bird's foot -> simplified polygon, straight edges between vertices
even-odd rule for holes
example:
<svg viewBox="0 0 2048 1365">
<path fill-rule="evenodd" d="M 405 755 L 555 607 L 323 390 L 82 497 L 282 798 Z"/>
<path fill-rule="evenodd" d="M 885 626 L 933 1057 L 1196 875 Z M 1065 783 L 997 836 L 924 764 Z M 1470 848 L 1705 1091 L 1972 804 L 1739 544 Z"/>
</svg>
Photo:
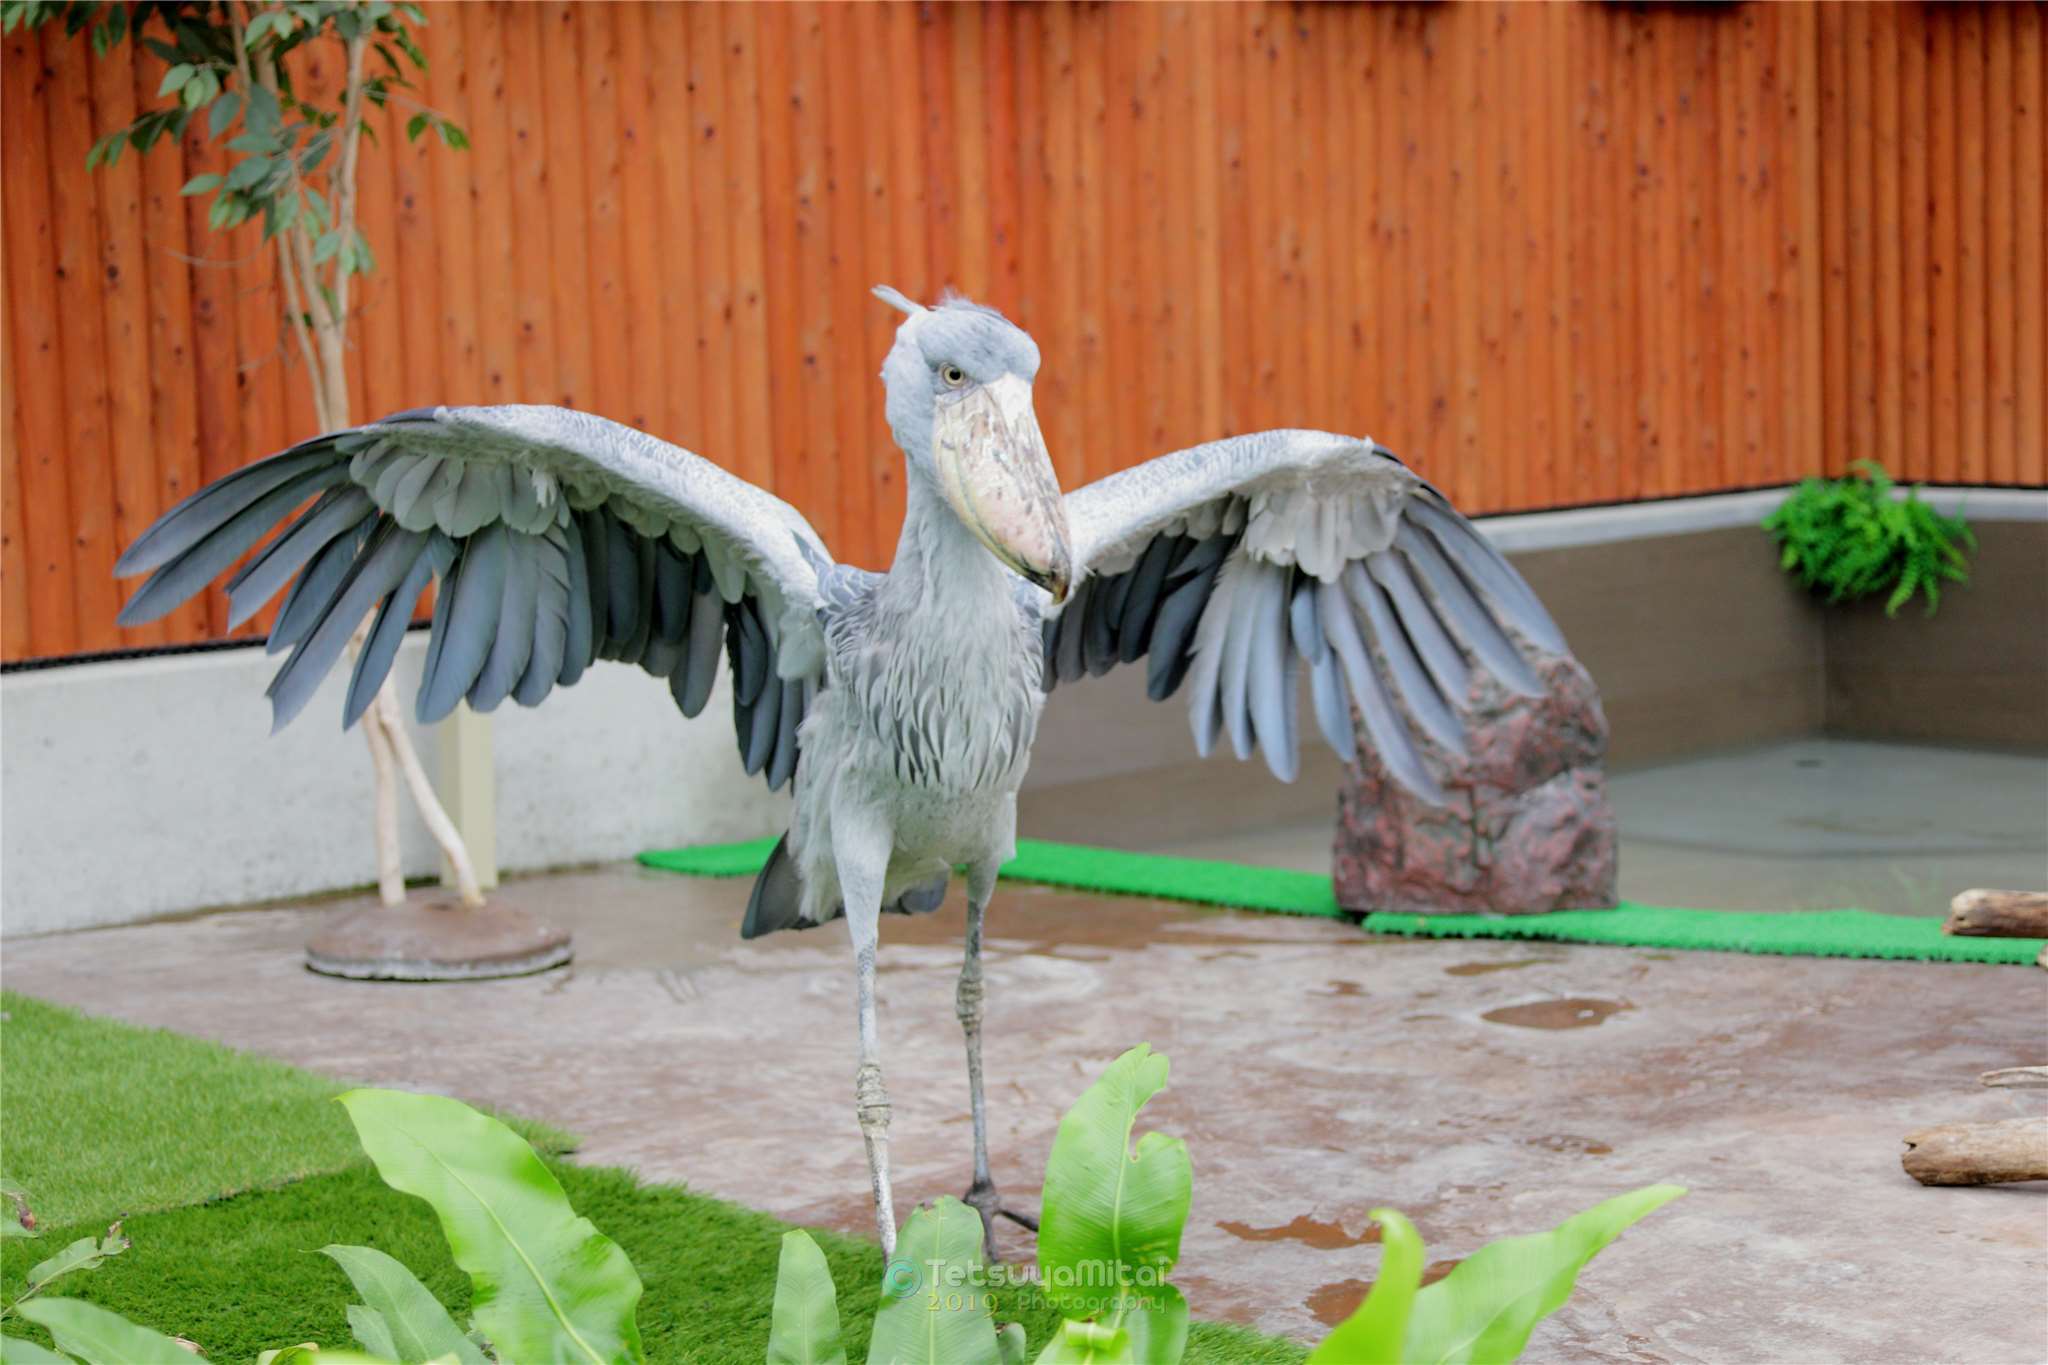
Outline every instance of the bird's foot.
<svg viewBox="0 0 2048 1365">
<path fill-rule="evenodd" d="M 984 1253 L 986 1261 L 994 1265 L 998 1260 L 994 1236 L 994 1219 L 999 1216 L 1005 1218 L 1034 1233 L 1039 1229 L 1038 1219 L 1034 1216 L 1003 1205 L 993 1182 L 976 1182 L 963 1196 L 963 1200 L 980 1214 L 984 1230 Z"/>
</svg>

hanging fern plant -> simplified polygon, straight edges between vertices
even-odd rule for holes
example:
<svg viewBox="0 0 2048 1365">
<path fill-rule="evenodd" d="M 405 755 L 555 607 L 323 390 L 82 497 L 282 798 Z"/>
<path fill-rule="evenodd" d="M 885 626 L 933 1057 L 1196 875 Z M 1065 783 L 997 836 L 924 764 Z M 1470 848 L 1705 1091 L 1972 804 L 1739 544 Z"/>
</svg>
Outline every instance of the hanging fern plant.
<svg viewBox="0 0 2048 1365">
<path fill-rule="evenodd" d="M 1894 496 L 1894 482 L 1878 461 L 1855 461 L 1856 473 L 1837 479 L 1807 478 L 1761 525 L 1781 548 L 1781 565 L 1810 589 L 1825 591 L 1832 604 L 1889 593 L 1884 609 L 1893 615 L 1918 592 L 1925 595 L 1929 615 L 1936 611 L 1943 582 L 1967 583 L 1967 551 L 1975 549 L 1976 539 L 1961 516 L 1946 516 L 1919 498 L 1920 486 L 1913 486 L 1902 500 Z"/>
</svg>

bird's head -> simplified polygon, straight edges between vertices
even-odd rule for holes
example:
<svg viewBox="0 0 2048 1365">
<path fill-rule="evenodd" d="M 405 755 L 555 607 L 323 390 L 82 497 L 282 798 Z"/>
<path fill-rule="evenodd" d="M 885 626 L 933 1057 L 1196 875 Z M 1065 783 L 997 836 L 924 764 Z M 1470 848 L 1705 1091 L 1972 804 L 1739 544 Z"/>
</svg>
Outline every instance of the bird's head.
<svg viewBox="0 0 2048 1365">
<path fill-rule="evenodd" d="M 1041 359 L 1032 338 L 994 310 L 954 298 L 928 309 L 883 285 L 874 294 L 906 314 L 883 368 L 887 419 L 915 477 L 923 478 L 983 544 L 1011 569 L 1064 600 L 1071 580 L 1071 553 L 1062 496 L 1033 408 L 1032 387 Z"/>
</svg>

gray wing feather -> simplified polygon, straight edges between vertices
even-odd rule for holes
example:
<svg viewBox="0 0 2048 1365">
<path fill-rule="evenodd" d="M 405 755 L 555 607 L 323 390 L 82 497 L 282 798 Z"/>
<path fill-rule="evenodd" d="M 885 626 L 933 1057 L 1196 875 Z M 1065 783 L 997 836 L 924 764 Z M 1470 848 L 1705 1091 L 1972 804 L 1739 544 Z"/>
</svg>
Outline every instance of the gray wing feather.
<svg viewBox="0 0 2048 1365">
<path fill-rule="evenodd" d="M 469 693 L 488 656 L 504 600 L 510 532 L 496 523 L 470 536 L 455 571 L 442 589 L 449 604 L 445 619 L 437 607 L 433 633 L 440 646 L 438 654 L 431 650 L 416 707 L 419 721 L 433 724 L 446 716 Z"/>
<path fill-rule="evenodd" d="M 1353 705 L 1363 713 L 1366 733 L 1398 779 L 1432 801 L 1442 794 L 1408 728 L 1412 724 L 1451 754 L 1461 754 L 1472 657 L 1517 691 L 1539 692 L 1541 682 L 1516 637 L 1540 650 L 1564 652 L 1565 642 L 1534 593 L 1500 554 L 1428 484 L 1372 441 L 1317 432 L 1275 431 L 1230 438 L 1146 462 L 1072 492 L 1065 500 L 1076 568 L 1075 589 L 1063 607 L 1043 608 L 1046 685 L 1102 671 L 1108 632 L 1119 663 L 1146 656 L 1148 694 L 1162 700 L 1188 679 L 1191 729 L 1198 750 L 1207 754 L 1220 727 L 1243 758 L 1255 744 L 1282 778 L 1296 771 L 1300 672 L 1305 666 L 1318 729 L 1347 760 L 1357 754 Z"/>
<path fill-rule="evenodd" d="M 375 510 L 370 496 L 358 487 L 330 488 L 308 512 L 249 561 L 227 584 L 230 603 L 229 630 L 236 629 L 259 611 L 312 556 L 338 536 L 361 525 Z"/>
<path fill-rule="evenodd" d="M 1402 526 L 1395 542 L 1412 566 L 1416 568 L 1450 626 L 1488 669 L 1511 689 L 1531 698 L 1542 695 L 1542 686 L 1533 669 L 1456 570 L 1442 555 L 1435 541 L 1410 526 Z"/>
<path fill-rule="evenodd" d="M 220 529 L 228 521 L 285 482 L 327 464 L 331 458 L 323 451 L 294 447 L 229 474 L 186 497 L 145 530 L 115 563 L 116 576 L 127 577 L 161 567 Z"/>
<path fill-rule="evenodd" d="M 272 688 L 281 720 L 300 709 L 362 616 L 376 613 L 344 705 L 345 722 L 359 718 L 388 674 L 419 594 L 437 573 L 441 578 L 417 709 L 431 720 L 465 697 L 485 709 L 510 696 L 528 706 L 579 678 L 596 657 L 624 658 L 667 680 L 681 710 L 700 713 L 714 684 L 721 642 L 734 653 L 745 711 L 741 745 L 782 784 L 796 768 L 799 724 L 824 677 L 818 576 L 835 568 L 816 533 L 791 506 L 690 453 L 623 426 L 561 408 L 418 408 L 369 425 L 311 439 L 201 489 L 158 520 L 119 560 L 118 573 L 152 575 L 123 610 L 123 621 L 153 620 L 224 572 L 279 523 L 290 522 L 230 582 L 232 618 L 239 626 L 282 588 L 286 595 L 268 644 L 291 653 Z"/>
<path fill-rule="evenodd" d="M 504 580 L 501 600 L 485 660 L 466 696 L 475 711 L 487 713 L 495 709 L 517 686 L 531 659 L 539 592 L 539 576 L 535 553 L 515 551 L 510 539 L 519 534 L 508 529 L 498 532 L 506 543 Z"/>
<path fill-rule="evenodd" d="M 421 555 L 425 544 L 425 533 L 408 532 L 387 521 L 377 527 L 324 610 L 319 623 L 294 650 L 268 689 L 273 705 L 273 734 L 296 716 L 340 656 L 355 629 L 375 605 L 400 585 Z"/>
<path fill-rule="evenodd" d="M 432 578 L 434 555 L 423 552 L 416 557 L 411 568 L 395 590 L 385 598 L 352 670 L 349 688 L 344 700 L 343 728 L 353 725 L 373 701 L 396 656 L 410 622 L 413 606 Z"/>
<path fill-rule="evenodd" d="M 305 571 L 301 573 L 287 593 L 266 643 L 266 653 L 277 653 L 298 643 L 315 626 L 337 587 L 348 571 L 367 534 L 371 519 L 366 519 L 318 551 Z"/>
<path fill-rule="evenodd" d="M 1410 714 L 1415 717 L 1438 743 L 1461 758 L 1466 755 L 1464 729 L 1447 699 L 1441 695 L 1421 663 L 1381 588 L 1370 578 L 1358 562 L 1347 564 L 1341 582 L 1353 602 L 1365 611 L 1372 637 Z"/>
<path fill-rule="evenodd" d="M 119 624 L 129 626 L 155 621 L 186 600 L 241 557 L 299 502 L 334 487 L 345 478 L 345 471 L 336 467 L 315 468 L 278 482 L 156 570 L 117 615 Z"/>
</svg>

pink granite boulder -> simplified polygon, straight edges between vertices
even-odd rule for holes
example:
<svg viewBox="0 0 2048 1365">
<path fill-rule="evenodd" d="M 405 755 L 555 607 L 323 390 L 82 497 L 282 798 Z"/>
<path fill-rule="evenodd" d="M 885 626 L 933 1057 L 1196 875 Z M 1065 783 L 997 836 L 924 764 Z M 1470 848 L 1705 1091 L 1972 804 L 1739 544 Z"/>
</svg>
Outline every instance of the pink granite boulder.
<svg viewBox="0 0 2048 1365">
<path fill-rule="evenodd" d="M 1617 825 L 1605 793 L 1603 763 L 1608 730 L 1596 687 L 1584 669 L 1568 656 L 1549 656 L 1537 667 L 1547 694 L 1531 699 L 1512 694 L 1482 669 L 1476 669 L 1465 709 L 1468 755 L 1461 759 L 1418 734 L 1418 742 L 1452 802 L 1444 808 L 1426 804 L 1392 779 L 1360 728 L 1360 761 L 1351 767 L 1340 795 L 1333 861 L 1336 900 L 1346 909 L 1438 913 L 1534 913 L 1563 908 L 1613 907 L 1617 900 Z"/>
</svg>

